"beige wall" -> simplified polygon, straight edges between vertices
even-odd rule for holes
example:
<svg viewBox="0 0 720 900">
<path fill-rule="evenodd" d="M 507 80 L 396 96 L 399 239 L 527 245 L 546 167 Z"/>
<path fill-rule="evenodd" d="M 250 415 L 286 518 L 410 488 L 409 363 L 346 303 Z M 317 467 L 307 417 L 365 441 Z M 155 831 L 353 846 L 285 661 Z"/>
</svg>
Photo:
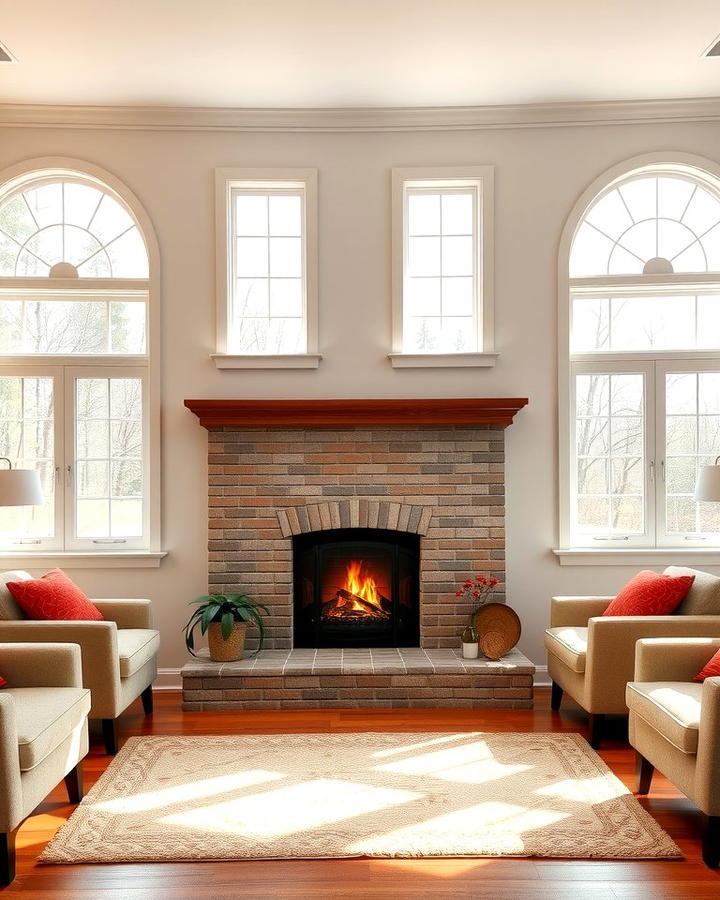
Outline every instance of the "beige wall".
<svg viewBox="0 0 720 900">
<path fill-rule="evenodd" d="M 560 568 L 550 550 L 557 542 L 556 335 L 556 253 L 563 222 L 581 191 L 602 171 L 625 158 L 660 150 L 696 153 L 720 162 L 720 124 L 682 124 L 368 134 L 264 134 L 7 128 L 2 131 L 0 166 L 50 154 L 76 157 L 106 168 L 127 183 L 144 204 L 157 230 L 162 262 L 163 536 L 168 555 L 159 569 L 69 571 L 87 591 L 98 596 L 148 596 L 153 600 L 163 637 L 161 667 L 179 667 L 185 658 L 180 628 L 187 616 L 186 601 L 207 590 L 207 433 L 182 405 L 185 397 L 299 398 L 350 397 L 528 396 L 530 401 L 506 433 L 508 602 L 520 613 L 524 630 L 521 647 L 536 663 L 545 664 L 542 638 L 552 593 L 612 592 L 633 573 L 629 568 Z M 214 331 L 213 169 L 217 166 L 314 166 L 319 170 L 320 348 L 325 357 L 318 371 L 218 372 L 210 360 Z M 391 166 L 489 164 L 496 166 L 495 266 L 496 347 L 502 354 L 495 370 L 392 370 L 386 358 L 390 342 L 390 170 Z"/>
</svg>

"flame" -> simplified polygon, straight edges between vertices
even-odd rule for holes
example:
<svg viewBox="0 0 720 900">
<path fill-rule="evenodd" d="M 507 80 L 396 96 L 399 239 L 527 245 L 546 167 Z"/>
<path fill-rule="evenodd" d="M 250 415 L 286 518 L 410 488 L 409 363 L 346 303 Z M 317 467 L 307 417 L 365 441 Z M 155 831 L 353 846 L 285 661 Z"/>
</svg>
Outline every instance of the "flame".
<svg viewBox="0 0 720 900">
<path fill-rule="evenodd" d="M 344 589 L 352 594 L 361 598 L 382 611 L 382 605 L 380 601 L 376 583 L 374 578 L 368 574 L 363 577 L 362 570 L 362 561 L 351 560 L 348 564 Z M 365 611 L 362 606 L 354 600 L 352 608 L 361 611 Z"/>
</svg>

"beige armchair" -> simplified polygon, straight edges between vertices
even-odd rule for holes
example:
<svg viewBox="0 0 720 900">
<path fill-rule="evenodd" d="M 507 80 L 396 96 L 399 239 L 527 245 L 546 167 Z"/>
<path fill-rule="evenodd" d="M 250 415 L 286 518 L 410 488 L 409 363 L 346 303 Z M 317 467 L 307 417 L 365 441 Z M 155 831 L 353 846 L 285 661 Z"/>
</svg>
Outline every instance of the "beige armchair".
<svg viewBox="0 0 720 900">
<path fill-rule="evenodd" d="M 634 678 L 635 643 L 642 638 L 665 637 L 720 637 L 720 578 L 690 569 L 670 568 L 668 574 L 695 574 L 696 581 L 676 614 L 667 616 L 602 617 L 613 596 L 553 597 L 551 601 L 550 626 L 545 633 L 545 644 L 548 654 L 548 670 L 552 683 L 551 707 L 558 711 L 565 691 L 590 715 L 590 743 L 596 749 L 600 746 L 605 715 L 628 715 L 625 697 L 627 683 Z M 706 614 L 716 608 L 717 615 Z"/>
<path fill-rule="evenodd" d="M 27 619 L 4 584 L 10 581 L 31 578 L 26 572 L 7 572 L 0 575 L 0 641 L 39 642 L 72 642 L 80 645 L 82 652 L 83 685 L 91 691 L 92 704 L 89 718 L 101 720 L 106 753 L 116 754 L 118 745 L 117 718 L 137 697 L 141 697 L 145 714 L 151 714 L 153 706 L 152 683 L 157 673 L 157 654 L 159 647 L 159 633 L 151 627 L 151 605 L 148 599 L 92 599 L 105 618 L 101 621 L 44 621 Z"/>
<path fill-rule="evenodd" d="M 90 692 L 82 687 L 80 647 L 73 644 L 42 644 L 13 643 L 0 645 L 0 669 L 9 685 L 0 691 L 0 884 L 8 885 L 15 878 L 15 836 L 19 825 L 64 777 L 71 803 L 78 803 L 82 797 L 82 761 L 88 750 L 88 733 L 87 718 L 90 708 Z"/>
<path fill-rule="evenodd" d="M 627 703 L 629 710 L 629 739 L 637 754 L 637 792 L 644 795 L 649 792 L 654 768 L 658 769 L 696 804 L 706 817 L 706 830 L 703 842 L 703 859 L 710 868 L 717 868 L 720 863 L 720 677 L 707 678 L 702 684 L 691 681 L 720 647 L 720 639 L 641 639 L 636 646 L 635 680 L 627 684 Z"/>
</svg>

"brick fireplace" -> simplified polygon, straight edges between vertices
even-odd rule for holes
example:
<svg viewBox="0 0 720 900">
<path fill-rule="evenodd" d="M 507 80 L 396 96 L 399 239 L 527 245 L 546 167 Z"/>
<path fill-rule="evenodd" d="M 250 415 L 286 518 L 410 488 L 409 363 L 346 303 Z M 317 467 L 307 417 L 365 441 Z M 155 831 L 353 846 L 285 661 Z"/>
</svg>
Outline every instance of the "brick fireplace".
<svg viewBox="0 0 720 900">
<path fill-rule="evenodd" d="M 479 572 L 494 574 L 501 582 L 492 599 L 503 602 L 505 578 L 504 429 L 527 400 L 494 398 L 489 400 L 351 401 L 185 401 L 208 430 L 209 588 L 212 592 L 244 590 L 269 607 L 265 648 L 292 665 L 291 678 L 312 674 L 296 661 L 315 651 L 294 649 L 294 662 L 280 652 L 300 647 L 358 647 L 345 652 L 349 661 L 364 660 L 364 646 L 416 648 L 414 656 L 389 660 L 398 678 L 416 670 L 407 668 L 407 659 L 415 660 L 427 679 L 438 667 L 443 676 L 468 674 L 449 649 L 457 647 L 471 608 L 454 595 L 461 578 Z M 362 637 L 343 643 L 327 639 L 318 643 L 319 625 L 314 618 L 301 639 L 294 637 L 294 617 L 300 615 L 298 578 L 311 581 L 299 571 L 299 549 L 314 545 L 338 547 L 341 536 L 368 545 L 378 534 L 404 548 L 416 545 L 416 574 L 394 584 L 400 594 L 415 579 L 418 625 L 413 637 L 362 641 Z M 376 575 L 387 613 L 398 598 L 389 598 L 391 565 L 385 565 L 386 575 Z M 357 561 L 367 565 L 374 555 L 366 550 Z M 335 592 L 332 600 L 355 596 L 352 592 Z M 257 674 L 269 677 L 259 662 L 253 661 Z M 204 680 L 197 667 L 191 678 Z M 427 662 L 433 652 L 438 665 Z"/>
</svg>

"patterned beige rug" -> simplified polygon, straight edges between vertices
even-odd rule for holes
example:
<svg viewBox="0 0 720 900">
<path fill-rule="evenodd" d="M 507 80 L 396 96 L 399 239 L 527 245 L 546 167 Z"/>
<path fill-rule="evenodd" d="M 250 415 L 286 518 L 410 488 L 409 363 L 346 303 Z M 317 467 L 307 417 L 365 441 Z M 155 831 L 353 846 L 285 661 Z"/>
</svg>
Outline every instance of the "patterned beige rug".
<svg viewBox="0 0 720 900">
<path fill-rule="evenodd" d="M 491 733 L 416 734 L 363 733 L 283 735 L 131 738 L 41 856 L 42 863 L 60 863 L 346 857 L 517 856 L 632 859 L 681 857 L 680 850 L 579 735 Z"/>
</svg>

